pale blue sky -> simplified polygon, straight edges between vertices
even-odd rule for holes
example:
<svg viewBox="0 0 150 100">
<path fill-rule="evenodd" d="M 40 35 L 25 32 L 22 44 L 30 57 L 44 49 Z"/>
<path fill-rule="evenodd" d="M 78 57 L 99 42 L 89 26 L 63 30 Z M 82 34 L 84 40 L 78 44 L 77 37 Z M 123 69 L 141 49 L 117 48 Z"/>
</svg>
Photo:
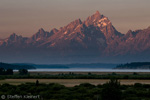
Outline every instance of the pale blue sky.
<svg viewBox="0 0 150 100">
<path fill-rule="evenodd" d="M 0 0 L 0 38 L 5 38 L 7 37 L 14 32 L 19 35 L 28 36 L 28 37 L 34 34 L 39 28 L 43 28 L 47 31 L 49 31 L 53 28 L 59 28 L 66 25 L 70 22 L 76 19 L 81 18 L 81 20 L 84 20 L 89 16 L 93 14 L 98 10 L 101 14 L 103 14 L 109 18 L 117 30 L 123 33 L 125 33 L 130 29 L 134 30 L 139 29 L 147 28 L 150 24 L 150 0 Z"/>
</svg>

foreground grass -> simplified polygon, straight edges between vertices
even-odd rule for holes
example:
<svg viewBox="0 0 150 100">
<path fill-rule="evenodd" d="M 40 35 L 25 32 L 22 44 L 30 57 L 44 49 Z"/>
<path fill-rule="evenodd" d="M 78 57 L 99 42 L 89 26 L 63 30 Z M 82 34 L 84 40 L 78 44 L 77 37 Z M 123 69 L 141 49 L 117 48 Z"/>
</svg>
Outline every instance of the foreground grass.
<svg viewBox="0 0 150 100">
<path fill-rule="evenodd" d="M 44 84 L 40 82 L 41 80 L 37 81 L 33 83 L 29 83 L 17 85 L 4 84 L 0 85 L 0 96 L 1 98 L 5 98 L 5 100 L 11 100 L 9 99 L 18 100 L 150 100 L 150 85 L 146 84 L 134 83 L 136 84 L 130 85 L 120 85 L 120 81 L 111 79 L 110 81 L 105 83 L 102 85 L 95 85 L 88 83 L 83 83 L 79 85 L 77 85 L 73 87 L 67 87 L 63 85 L 56 83 Z M 22 98 L 25 96 L 23 95 L 31 97 L 34 96 L 38 98 L 30 98 L 32 99 Z M 20 97 L 19 99 L 15 99 L 15 97 L 16 95 Z M 10 95 L 14 98 L 8 98 L 8 95 Z M 43 80 L 44 82 L 49 81 L 47 80 Z M 25 81 L 24 78 L 23 80 L 19 80 L 21 81 Z M 105 80 L 103 81 L 107 81 L 109 80 Z M 78 80 L 73 81 L 75 82 Z M 29 81 L 32 82 L 32 80 Z M 12 80 L 7 80 L 10 81 Z M 65 81 L 67 80 L 62 80 Z"/>
</svg>

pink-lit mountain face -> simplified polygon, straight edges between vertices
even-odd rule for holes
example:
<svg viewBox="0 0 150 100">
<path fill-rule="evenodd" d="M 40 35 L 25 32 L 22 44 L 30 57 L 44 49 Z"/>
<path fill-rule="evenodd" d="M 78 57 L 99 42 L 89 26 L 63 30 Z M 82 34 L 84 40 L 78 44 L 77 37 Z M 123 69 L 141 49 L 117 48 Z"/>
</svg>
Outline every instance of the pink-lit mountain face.
<svg viewBox="0 0 150 100">
<path fill-rule="evenodd" d="M 139 61 L 150 60 L 150 57 L 146 56 L 150 54 L 149 49 L 150 51 L 150 28 L 149 28 L 142 30 L 137 30 L 135 31 L 129 30 L 127 34 L 123 34 L 117 31 L 110 21 L 106 16 L 102 15 L 97 11 L 96 13 L 89 17 L 84 21 L 82 21 L 78 19 L 59 29 L 53 29 L 49 32 L 48 32 L 41 28 L 41 29 L 31 37 L 28 38 L 26 37 L 19 36 L 15 34 L 9 35 L 11 36 L 5 39 L 1 40 L 0 41 L 0 51 L 2 61 L 16 62 L 20 62 L 49 63 L 55 63 L 80 62 L 116 62 Z"/>
</svg>

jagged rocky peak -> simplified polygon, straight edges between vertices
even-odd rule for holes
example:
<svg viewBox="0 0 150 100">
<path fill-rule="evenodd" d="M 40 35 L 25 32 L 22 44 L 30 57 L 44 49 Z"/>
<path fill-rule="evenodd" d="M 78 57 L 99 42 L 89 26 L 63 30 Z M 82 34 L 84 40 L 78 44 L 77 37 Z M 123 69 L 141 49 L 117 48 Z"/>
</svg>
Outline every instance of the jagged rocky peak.
<svg viewBox="0 0 150 100">
<path fill-rule="evenodd" d="M 42 28 L 40 28 L 38 32 L 41 33 L 45 33 L 45 30 Z"/>
<path fill-rule="evenodd" d="M 99 11 L 95 11 L 97 12 L 95 14 L 90 17 L 93 18 L 94 18 L 98 20 L 102 18 L 104 16 L 102 15 L 101 15 Z"/>
<path fill-rule="evenodd" d="M 87 27 L 91 26 L 98 27 L 101 32 L 103 32 L 106 37 L 111 38 L 115 38 L 117 36 L 122 36 L 122 34 L 116 30 L 114 26 L 112 24 L 110 20 L 105 16 L 99 13 L 99 11 L 96 11 L 96 13 L 86 19 L 86 21 L 84 21 L 84 23 Z"/>
<path fill-rule="evenodd" d="M 150 30 L 150 26 L 146 29 Z"/>
<path fill-rule="evenodd" d="M 82 25 L 82 21 L 79 19 L 76 20 L 70 23 L 66 26 L 62 28 L 60 28 L 60 32 L 66 34 L 72 32 L 80 25 Z"/>
<path fill-rule="evenodd" d="M 38 41 L 42 39 L 47 38 L 50 36 L 50 33 L 45 31 L 43 28 L 40 28 L 37 33 L 36 33 L 30 38 L 33 40 L 34 40 Z"/>
<path fill-rule="evenodd" d="M 12 37 L 16 37 L 19 36 L 15 34 L 17 33 L 13 33 L 9 36 Z"/>
<path fill-rule="evenodd" d="M 81 19 L 78 19 L 74 21 L 71 23 L 78 24 L 82 24 L 82 23 Z"/>
<path fill-rule="evenodd" d="M 85 22 L 84 22 L 86 26 L 88 26 L 92 25 L 96 22 L 100 20 L 100 19 L 104 16 L 100 14 L 99 11 L 95 11 L 97 12 L 91 16 L 88 17 Z"/>
<path fill-rule="evenodd" d="M 133 31 L 131 29 L 129 30 L 128 31 L 126 34 L 132 34 Z"/>
<path fill-rule="evenodd" d="M 127 33 L 131 33 L 134 32 L 130 29 L 130 31 L 129 29 Z"/>
<path fill-rule="evenodd" d="M 49 32 L 52 33 L 58 33 L 56 32 L 60 31 L 55 28 L 54 28 Z"/>
<path fill-rule="evenodd" d="M 90 19 L 97 20 L 101 19 L 103 16 L 104 15 L 101 15 L 99 11 L 96 11 L 96 13 L 89 17 L 88 16 L 89 21 Z"/>
<path fill-rule="evenodd" d="M 42 28 L 40 28 L 37 33 L 35 33 L 32 37 L 36 38 L 44 35 L 45 33 L 44 29 Z"/>
<path fill-rule="evenodd" d="M 11 40 L 16 40 L 20 38 L 22 38 L 22 36 L 15 35 L 17 34 L 15 33 L 14 33 L 10 35 L 8 39 Z"/>
<path fill-rule="evenodd" d="M 100 15 L 100 12 L 98 11 L 96 11 L 95 15 Z"/>
<path fill-rule="evenodd" d="M 126 38 L 134 36 L 133 35 L 133 31 L 132 30 L 128 30 L 128 31 L 125 35 Z"/>
<path fill-rule="evenodd" d="M 128 35 L 133 35 L 131 36 L 135 35 L 134 36 L 142 30 L 136 30 L 134 31 L 130 30 L 125 34 Z"/>
<path fill-rule="evenodd" d="M 78 19 L 74 21 L 67 25 L 66 27 L 75 27 L 81 24 L 82 24 L 82 23 L 81 19 Z"/>
<path fill-rule="evenodd" d="M 91 26 L 92 25 L 96 27 L 100 27 L 99 28 L 104 34 L 108 34 L 108 32 L 111 33 L 113 33 L 113 30 L 115 33 L 115 29 L 109 19 L 105 16 L 99 13 L 99 11 L 96 11 L 96 13 L 86 19 L 86 21 L 84 22 L 86 26 Z"/>
</svg>

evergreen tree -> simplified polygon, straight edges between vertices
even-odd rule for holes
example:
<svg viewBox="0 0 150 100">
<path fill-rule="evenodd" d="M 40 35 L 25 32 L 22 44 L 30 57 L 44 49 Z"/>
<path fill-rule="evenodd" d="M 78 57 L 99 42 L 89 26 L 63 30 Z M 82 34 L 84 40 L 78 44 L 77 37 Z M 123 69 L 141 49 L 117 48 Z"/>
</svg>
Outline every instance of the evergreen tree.
<svg viewBox="0 0 150 100">
<path fill-rule="evenodd" d="M 120 87 L 120 81 L 119 83 L 117 79 L 111 79 L 108 83 L 104 84 L 104 88 L 103 88 L 102 92 L 101 96 L 102 94 L 102 100 L 121 100 L 121 95 L 122 93 Z"/>
<path fill-rule="evenodd" d="M 40 85 L 39 84 L 39 81 L 37 79 L 36 81 L 36 86 Z"/>
</svg>

